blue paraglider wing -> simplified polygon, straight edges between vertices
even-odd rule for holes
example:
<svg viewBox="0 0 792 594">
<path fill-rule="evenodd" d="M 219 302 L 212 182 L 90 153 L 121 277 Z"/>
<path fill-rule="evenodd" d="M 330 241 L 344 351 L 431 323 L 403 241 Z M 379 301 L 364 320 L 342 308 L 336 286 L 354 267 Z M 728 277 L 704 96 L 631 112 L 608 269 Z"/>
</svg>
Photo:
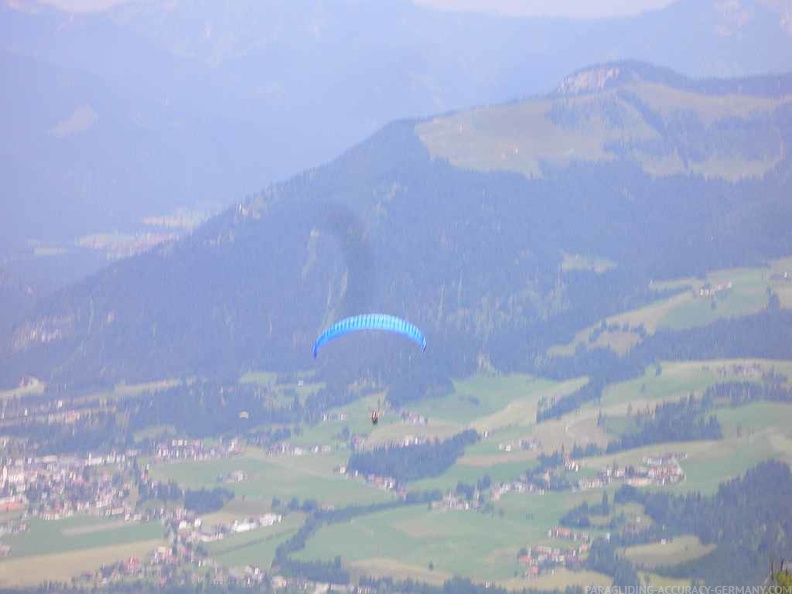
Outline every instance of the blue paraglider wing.
<svg viewBox="0 0 792 594">
<path fill-rule="evenodd" d="M 377 330 L 393 332 L 404 336 L 421 346 L 422 350 L 426 350 L 426 339 L 423 333 L 414 325 L 400 318 L 385 314 L 364 314 L 343 319 L 329 327 L 316 339 L 313 349 L 313 357 L 317 357 L 319 348 L 324 344 L 348 333 L 365 330 Z"/>
</svg>

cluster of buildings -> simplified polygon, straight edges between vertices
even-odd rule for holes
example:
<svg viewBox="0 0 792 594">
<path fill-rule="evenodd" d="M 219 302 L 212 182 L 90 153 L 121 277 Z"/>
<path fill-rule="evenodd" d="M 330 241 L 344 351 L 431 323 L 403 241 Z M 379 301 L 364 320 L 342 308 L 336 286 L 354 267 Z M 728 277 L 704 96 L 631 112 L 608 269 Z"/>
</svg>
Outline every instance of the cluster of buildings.
<svg viewBox="0 0 792 594">
<path fill-rule="evenodd" d="M 267 450 L 267 454 L 271 456 L 300 456 L 314 454 L 324 454 L 332 452 L 332 446 L 328 445 L 315 445 L 302 447 L 300 446 L 296 446 L 287 442 L 279 442 L 271 445 Z"/>
<path fill-rule="evenodd" d="M 448 510 L 463 511 L 478 511 L 482 506 L 480 492 L 475 492 L 473 497 L 469 498 L 460 495 L 453 492 L 448 492 L 441 501 L 433 502 L 431 506 L 433 510 L 440 511 Z"/>
<path fill-rule="evenodd" d="M 415 435 L 406 435 L 400 438 L 388 440 L 378 443 L 377 447 L 388 448 L 401 448 L 429 444 L 433 444 L 439 442 L 439 438 L 435 436 Z"/>
<path fill-rule="evenodd" d="M 601 489 L 615 482 L 621 482 L 636 487 L 674 485 L 682 481 L 686 475 L 679 462 L 687 457 L 685 453 L 669 453 L 658 456 L 644 456 L 642 466 L 629 465 L 622 467 L 615 465 L 605 467 L 593 477 L 569 479 L 566 473 L 576 473 L 580 470 L 581 464 L 569 456 L 564 458 L 563 466 L 547 469 L 543 473 L 493 485 L 492 490 L 492 499 L 497 502 L 505 493 L 543 493 L 554 490 L 584 490 Z M 563 476 L 563 480 L 557 480 L 559 476 Z"/>
<path fill-rule="evenodd" d="M 550 538 L 575 542 L 584 542 L 589 543 L 591 542 L 591 538 L 589 534 L 585 532 L 581 532 L 565 527 L 556 527 L 548 530 L 547 535 Z"/>
<path fill-rule="evenodd" d="M 164 462 L 197 461 L 230 457 L 241 455 L 244 451 L 237 439 L 231 440 L 228 444 L 206 445 L 201 439 L 172 439 L 172 440 L 156 444 L 154 452 L 157 462 Z"/>
<path fill-rule="evenodd" d="M 620 481 L 635 487 L 674 485 L 684 480 L 684 472 L 678 460 L 686 458 L 686 453 L 679 454 L 664 454 L 660 456 L 648 456 L 643 458 L 643 464 L 639 466 L 628 465 L 624 467 L 619 467 L 615 465 L 604 468 L 599 472 L 596 478 L 579 480 L 579 486 L 581 490 L 601 488 L 616 481 Z"/>
<path fill-rule="evenodd" d="M 179 521 L 177 533 L 180 541 L 191 543 L 203 543 L 221 540 L 231 535 L 247 532 L 261 528 L 272 526 L 282 521 L 282 514 L 267 513 L 257 518 L 250 518 L 235 520 L 229 524 L 218 524 L 206 527 L 200 518 L 190 519 L 183 519 Z"/>
<path fill-rule="evenodd" d="M 533 451 L 537 449 L 539 444 L 536 440 L 525 439 L 521 438 L 515 442 L 503 443 L 499 443 L 498 450 L 502 452 L 523 451 Z"/>
<path fill-rule="evenodd" d="M 424 426 L 428 424 L 428 419 L 415 411 L 403 410 L 400 413 L 400 418 L 403 423 L 420 426 Z"/>
<path fill-rule="evenodd" d="M 698 291 L 698 297 L 711 297 L 729 290 L 733 289 L 733 283 L 730 281 L 723 283 L 719 283 L 716 285 L 712 285 L 708 283 L 704 284 Z"/>
<path fill-rule="evenodd" d="M 334 467 L 334 471 L 353 479 L 362 479 L 368 485 L 386 491 L 390 491 L 406 496 L 406 491 L 394 478 L 370 474 L 365 475 L 356 470 L 350 471 L 345 465 Z"/>
<path fill-rule="evenodd" d="M 520 494 L 527 493 L 532 493 L 543 494 L 548 490 L 543 487 L 538 486 L 533 482 L 520 479 L 493 485 L 491 492 L 493 501 L 498 501 L 501 497 L 507 493 L 516 493 Z"/>
<path fill-rule="evenodd" d="M 100 456 L 89 455 L 85 458 L 73 456 L 48 456 L 8 460 L 0 468 L 0 511 L 26 511 L 31 515 L 49 519 L 56 519 L 83 512 L 109 516 L 129 516 L 132 511 L 127 501 L 130 488 L 130 475 L 131 459 L 137 452 L 130 451 L 122 453 L 112 453 Z"/>
<path fill-rule="evenodd" d="M 576 547 L 555 547 L 540 545 L 530 547 L 518 557 L 521 564 L 528 565 L 523 576 L 534 579 L 551 572 L 560 567 L 572 570 L 580 569 L 583 561 L 582 557 L 588 552 L 590 545 L 587 540 Z"/>
</svg>

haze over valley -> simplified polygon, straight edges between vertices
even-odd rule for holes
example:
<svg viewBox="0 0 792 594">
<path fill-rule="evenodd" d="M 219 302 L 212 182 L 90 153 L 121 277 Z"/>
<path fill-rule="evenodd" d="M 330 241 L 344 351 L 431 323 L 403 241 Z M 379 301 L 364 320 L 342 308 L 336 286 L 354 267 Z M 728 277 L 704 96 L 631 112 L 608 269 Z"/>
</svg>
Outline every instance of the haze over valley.
<svg viewBox="0 0 792 594">
<path fill-rule="evenodd" d="M 596 16 L 580 3 L 447 3 L 430 0 L 259 2 L 172 1 L 7 2 L 0 9 L 3 108 L 0 276 L 0 592 L 320 592 L 429 594 L 530 592 L 584 594 L 595 588 L 649 586 L 676 594 L 702 586 L 786 585 L 792 577 L 776 563 L 792 556 L 792 212 L 792 5 L 775 0 L 646 2 L 627 11 L 605 2 Z"/>
</svg>

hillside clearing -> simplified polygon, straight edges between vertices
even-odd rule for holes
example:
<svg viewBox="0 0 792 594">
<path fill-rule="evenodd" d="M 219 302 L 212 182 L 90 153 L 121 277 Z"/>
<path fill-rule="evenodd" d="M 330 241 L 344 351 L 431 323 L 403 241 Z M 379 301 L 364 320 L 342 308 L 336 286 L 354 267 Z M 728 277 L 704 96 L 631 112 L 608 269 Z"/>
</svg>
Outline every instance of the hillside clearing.
<svg viewBox="0 0 792 594">
<path fill-rule="evenodd" d="M 697 559 L 706 555 L 715 549 L 715 545 L 703 545 L 698 538 L 692 535 L 684 535 L 658 543 L 653 543 L 624 548 L 624 555 L 632 562 L 651 568 L 659 566 L 670 566 Z"/>
<path fill-rule="evenodd" d="M 34 586 L 46 581 L 67 581 L 85 571 L 96 571 L 103 565 L 123 560 L 133 556 L 145 557 L 147 553 L 167 543 L 164 539 L 152 539 L 122 544 L 112 544 L 76 551 L 38 555 L 0 561 L 0 587 L 27 587 Z"/>
</svg>

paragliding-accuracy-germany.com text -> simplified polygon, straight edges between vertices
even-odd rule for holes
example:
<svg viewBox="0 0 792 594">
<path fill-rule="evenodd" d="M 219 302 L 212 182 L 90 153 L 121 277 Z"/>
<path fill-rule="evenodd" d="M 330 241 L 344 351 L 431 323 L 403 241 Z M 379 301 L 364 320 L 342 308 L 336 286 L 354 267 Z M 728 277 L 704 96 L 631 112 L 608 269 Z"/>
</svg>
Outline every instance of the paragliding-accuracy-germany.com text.
<svg viewBox="0 0 792 594">
<path fill-rule="evenodd" d="M 587 586 L 584 594 L 786 594 L 787 590 L 782 586 L 775 585 L 771 586 L 648 586 Z"/>
</svg>

